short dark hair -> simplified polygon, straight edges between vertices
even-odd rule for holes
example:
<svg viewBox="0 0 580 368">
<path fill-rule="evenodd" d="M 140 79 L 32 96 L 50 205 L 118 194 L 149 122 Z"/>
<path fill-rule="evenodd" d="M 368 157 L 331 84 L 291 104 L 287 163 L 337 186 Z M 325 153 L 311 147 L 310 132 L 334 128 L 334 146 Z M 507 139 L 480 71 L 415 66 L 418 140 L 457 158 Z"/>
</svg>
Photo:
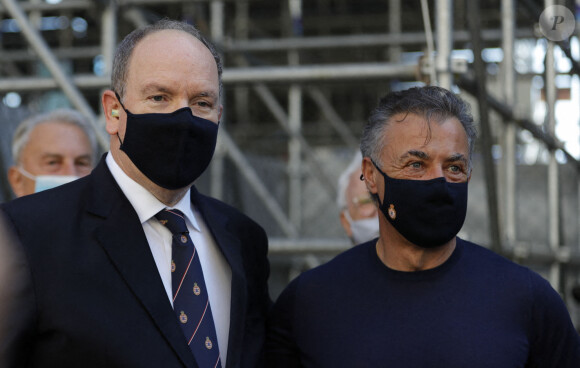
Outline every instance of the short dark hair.
<svg viewBox="0 0 580 368">
<path fill-rule="evenodd" d="M 221 96 L 222 90 L 222 73 L 223 67 L 221 57 L 212 43 L 206 39 L 196 27 L 190 24 L 179 21 L 167 19 L 163 19 L 155 23 L 135 30 L 125 37 L 118 46 L 115 53 L 113 62 L 111 78 L 111 86 L 112 90 L 118 93 L 122 99 L 125 93 L 125 87 L 131 55 L 134 49 L 139 42 L 148 35 L 163 30 L 180 30 L 193 36 L 205 45 L 212 54 L 216 63 L 218 74 L 219 91 Z"/>
<path fill-rule="evenodd" d="M 424 116 L 429 126 L 433 118 L 439 122 L 451 117 L 457 118 L 462 125 L 467 135 L 469 152 L 469 169 L 471 169 L 471 162 L 477 135 L 477 130 L 468 104 L 453 93 L 443 88 L 434 86 L 426 86 L 424 87 L 416 87 L 401 91 L 389 93 L 381 99 L 378 105 L 371 114 L 366 125 L 363 130 L 360 147 L 363 157 L 370 157 L 373 161 L 382 166 L 381 153 L 384 147 L 383 140 L 385 129 L 396 114 L 414 114 Z"/>
</svg>

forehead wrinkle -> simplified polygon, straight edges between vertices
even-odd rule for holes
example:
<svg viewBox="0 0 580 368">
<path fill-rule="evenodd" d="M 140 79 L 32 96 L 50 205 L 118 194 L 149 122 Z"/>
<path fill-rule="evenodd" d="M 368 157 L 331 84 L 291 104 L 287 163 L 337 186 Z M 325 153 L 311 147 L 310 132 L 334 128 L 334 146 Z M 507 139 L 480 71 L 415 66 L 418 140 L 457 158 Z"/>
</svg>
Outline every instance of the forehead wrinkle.
<svg viewBox="0 0 580 368">
<path fill-rule="evenodd" d="M 173 92 L 171 88 L 155 82 L 151 83 L 149 83 L 144 86 L 141 90 L 143 93 L 160 92 L 168 93 Z"/>
<path fill-rule="evenodd" d="M 63 155 L 59 153 L 58 153 L 47 152 L 43 153 L 41 157 L 44 158 L 59 158 L 63 157 Z"/>
</svg>

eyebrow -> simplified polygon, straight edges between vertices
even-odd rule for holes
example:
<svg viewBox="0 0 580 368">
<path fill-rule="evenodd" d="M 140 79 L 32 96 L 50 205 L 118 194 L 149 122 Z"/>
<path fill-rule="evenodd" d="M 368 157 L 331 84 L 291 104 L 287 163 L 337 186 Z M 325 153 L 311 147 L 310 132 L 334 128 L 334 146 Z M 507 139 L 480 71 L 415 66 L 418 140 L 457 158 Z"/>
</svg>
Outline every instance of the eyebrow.
<svg viewBox="0 0 580 368">
<path fill-rule="evenodd" d="M 210 98 L 215 102 L 219 100 L 218 94 L 215 93 L 211 91 L 204 91 L 197 94 L 196 94 L 194 98 L 199 97 L 208 97 Z"/>
<path fill-rule="evenodd" d="M 141 89 L 142 93 L 146 94 L 150 93 L 154 93 L 158 92 L 171 94 L 175 92 L 169 87 L 164 86 L 157 83 L 151 83 L 146 85 Z M 195 97 L 209 97 L 214 99 L 218 99 L 218 94 L 212 91 L 204 91 L 195 94 Z"/>
<path fill-rule="evenodd" d="M 87 159 L 91 160 L 92 159 L 92 155 L 90 154 L 83 154 L 79 156 L 77 156 L 74 158 L 75 160 L 80 159 Z"/>
<path fill-rule="evenodd" d="M 426 152 L 418 150 L 410 150 L 401 156 L 401 159 L 405 159 L 411 156 L 413 156 L 424 160 L 428 160 L 430 157 Z M 456 153 L 452 155 L 445 159 L 445 162 L 453 162 L 460 161 L 464 163 L 467 163 L 468 161 L 464 154 L 458 153 Z"/>
<path fill-rule="evenodd" d="M 465 164 L 467 164 L 468 161 L 464 154 L 459 153 L 455 153 L 445 160 L 447 162 L 453 162 L 460 161 L 464 163 Z"/>
<path fill-rule="evenodd" d="M 413 156 L 422 159 L 429 159 L 430 156 L 425 152 L 424 151 L 416 150 L 409 150 L 400 157 L 403 159 L 410 157 L 408 156 Z"/>
<path fill-rule="evenodd" d="M 41 158 L 44 159 L 60 158 L 64 157 L 62 154 L 58 153 L 48 152 L 46 152 L 42 154 Z"/>
</svg>

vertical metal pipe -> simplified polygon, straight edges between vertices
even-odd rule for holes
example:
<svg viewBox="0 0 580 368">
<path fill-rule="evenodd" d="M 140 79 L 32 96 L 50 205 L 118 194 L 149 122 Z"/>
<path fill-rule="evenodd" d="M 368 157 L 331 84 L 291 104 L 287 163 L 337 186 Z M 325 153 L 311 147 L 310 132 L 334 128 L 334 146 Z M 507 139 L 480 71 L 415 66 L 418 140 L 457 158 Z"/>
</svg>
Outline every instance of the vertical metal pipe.
<svg viewBox="0 0 580 368">
<path fill-rule="evenodd" d="M 477 95 L 481 129 L 482 151 L 483 156 L 489 218 L 491 249 L 497 252 L 502 252 L 502 245 L 500 236 L 497 194 L 497 185 L 494 162 L 492 152 L 493 139 L 491 125 L 489 119 L 489 112 L 487 99 L 486 80 L 486 69 L 481 55 L 483 47 L 480 32 L 481 28 L 480 23 L 480 11 L 479 0 L 471 0 L 467 2 L 467 16 L 473 45 L 474 59 L 475 79 L 477 83 Z"/>
<path fill-rule="evenodd" d="M 302 220 L 302 150 L 300 140 L 291 137 L 289 144 L 289 161 L 290 191 L 289 216 L 296 228 L 300 229 Z M 301 121 L 302 109 L 302 90 L 300 86 L 296 85 L 291 85 L 288 92 L 288 120 L 290 129 L 294 134 L 300 134 L 302 125 Z"/>
<path fill-rule="evenodd" d="M 288 93 L 288 117 L 289 127 L 292 133 L 289 144 L 289 216 L 295 227 L 300 230 L 302 219 L 302 148 L 300 140 L 293 138 L 297 135 L 301 135 L 302 123 L 302 88 L 297 84 L 291 84 Z M 302 21 L 302 0 L 288 0 L 289 12 L 291 23 L 291 34 L 296 37 L 302 35 L 301 23 Z M 299 54 L 297 50 L 289 50 L 288 55 L 288 64 L 294 66 L 299 65 Z"/>
<path fill-rule="evenodd" d="M 548 220 L 548 225 L 549 245 L 555 255 L 559 250 L 560 243 L 559 228 L 559 202 L 558 179 L 558 165 L 555 156 L 555 151 L 550 151 L 547 172 Z M 554 53 L 554 42 L 547 40 L 547 45 L 545 63 L 545 90 L 547 109 L 547 114 L 545 122 L 546 132 L 554 137 L 555 131 L 555 111 L 556 95 Z M 557 290 L 561 291 L 561 285 L 562 281 L 561 272 L 561 266 L 557 260 L 551 265 L 550 276 L 550 280 L 553 287 Z M 555 5 L 553 0 L 546 0 L 544 4 L 547 7 Z"/>
<path fill-rule="evenodd" d="M 223 199 L 224 195 L 223 181 L 224 181 L 225 164 L 224 160 L 227 149 L 222 139 L 218 134 L 218 141 L 210 169 L 210 193 L 214 198 Z M 223 40 L 224 34 L 224 2 L 221 0 L 213 0 L 210 5 L 210 22 L 211 36 L 213 41 L 218 44 Z M 225 130 L 225 116 L 222 115 L 220 123 L 222 130 Z M 225 98 L 224 94 L 221 95 L 220 103 L 224 104 L 223 98 Z"/>
<path fill-rule="evenodd" d="M 234 34 L 236 41 L 240 40 L 244 41 L 248 39 L 249 33 L 249 0 L 240 0 L 235 2 Z M 244 85 L 238 85 L 234 87 L 234 102 L 237 121 L 241 124 L 248 122 L 249 118 L 250 94 L 249 96 L 250 91 L 248 87 Z M 247 67 L 248 63 L 246 59 L 243 55 L 239 54 L 234 56 L 235 64 L 239 67 Z"/>
<path fill-rule="evenodd" d="M 502 146 L 502 184 L 502 199 L 500 202 L 504 204 L 503 212 L 504 234 L 501 238 L 510 246 L 514 246 L 516 239 L 516 159 L 516 125 L 511 122 L 503 125 L 504 132 Z M 502 63 L 502 68 L 504 100 L 507 105 L 513 108 L 515 101 L 515 71 L 513 62 L 515 29 L 515 5 L 514 0 L 502 0 L 501 8 L 502 22 L 502 48 L 504 53 L 504 57 Z"/>
<path fill-rule="evenodd" d="M 389 12 L 388 16 L 389 26 L 389 34 L 393 37 L 398 37 L 402 30 L 401 2 L 401 0 L 389 0 Z M 392 62 L 400 62 L 401 46 L 390 46 L 389 49 L 389 60 Z"/>
<path fill-rule="evenodd" d="M 101 44 L 103 61 L 105 66 L 104 71 L 106 75 L 111 75 L 113 59 L 117 41 L 117 3 L 114 1 L 109 1 L 101 16 L 102 27 Z"/>
<path fill-rule="evenodd" d="M 422 15 L 423 19 L 426 40 L 427 52 L 427 58 L 429 65 L 429 84 L 434 85 L 438 85 L 436 70 L 434 59 L 434 49 L 432 28 L 431 25 L 429 8 L 427 0 L 421 0 Z"/>
<path fill-rule="evenodd" d="M 104 66 L 103 72 L 105 76 L 110 76 L 112 72 L 112 66 L 117 40 L 117 2 L 112 1 L 108 2 L 101 16 L 101 53 Z M 104 127 L 105 125 L 104 116 L 100 113 L 98 125 L 100 129 L 98 133 L 106 137 L 107 135 Z M 108 144 L 102 148 L 107 151 L 110 145 Z"/>
<path fill-rule="evenodd" d="M 224 0 L 211 0 L 211 10 L 210 12 L 211 22 L 210 26 L 212 39 L 216 42 L 222 42 L 224 35 Z"/>
<path fill-rule="evenodd" d="M 436 3 L 436 26 L 437 50 L 436 61 L 435 59 L 437 73 L 438 85 L 443 88 L 450 89 L 452 84 L 451 61 L 451 53 L 453 46 L 453 41 L 452 37 L 453 33 L 453 4 L 452 0 L 438 0 Z"/>
</svg>

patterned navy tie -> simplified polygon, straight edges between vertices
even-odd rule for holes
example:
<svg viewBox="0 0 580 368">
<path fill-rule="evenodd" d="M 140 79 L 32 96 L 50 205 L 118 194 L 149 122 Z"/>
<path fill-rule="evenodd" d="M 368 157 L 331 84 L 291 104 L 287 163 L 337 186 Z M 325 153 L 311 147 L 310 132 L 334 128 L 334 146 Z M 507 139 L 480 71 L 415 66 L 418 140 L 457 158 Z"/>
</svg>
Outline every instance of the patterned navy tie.
<svg viewBox="0 0 580 368">
<path fill-rule="evenodd" d="M 187 229 L 184 216 L 181 211 L 173 209 L 164 209 L 154 216 L 173 233 L 172 249 L 172 259 L 171 268 L 172 274 L 173 306 L 189 345 L 200 368 L 212 368 L 221 367 L 220 355 L 213 317 L 201 266 L 197 252 Z"/>
</svg>

